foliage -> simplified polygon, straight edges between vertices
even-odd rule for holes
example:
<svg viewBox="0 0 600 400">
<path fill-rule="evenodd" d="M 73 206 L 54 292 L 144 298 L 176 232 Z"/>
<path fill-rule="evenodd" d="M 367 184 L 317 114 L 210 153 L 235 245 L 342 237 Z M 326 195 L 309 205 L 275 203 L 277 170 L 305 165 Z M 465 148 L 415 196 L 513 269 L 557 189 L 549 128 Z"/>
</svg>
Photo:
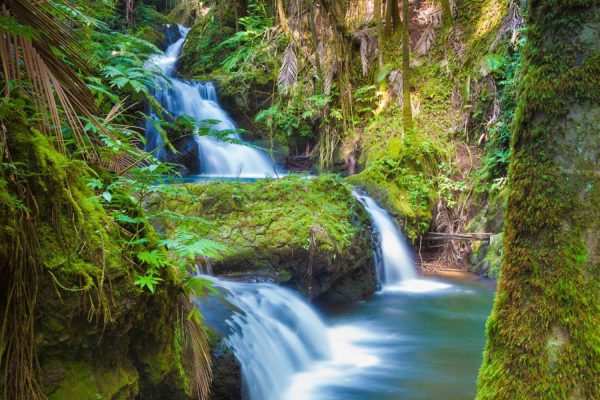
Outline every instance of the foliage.
<svg viewBox="0 0 600 400">
<path fill-rule="evenodd" d="M 516 85 L 518 80 L 522 56 L 519 48 L 524 44 L 524 40 L 520 40 L 514 47 L 507 43 L 507 54 L 503 57 L 494 54 L 495 77 L 499 91 L 495 94 L 499 109 L 498 116 L 488 124 L 487 131 L 488 139 L 485 146 L 486 150 L 480 174 L 480 179 L 488 183 L 497 182 L 507 176 L 510 157 L 511 153 L 510 148 L 511 126 L 516 105 Z"/>
<path fill-rule="evenodd" d="M 417 131 L 400 137 L 393 137 L 389 139 L 381 151 L 370 153 L 366 169 L 355 176 L 348 178 L 351 183 L 365 185 L 370 192 L 378 197 L 395 214 L 403 219 L 403 228 L 408 237 L 413 240 L 428 229 L 433 206 L 440 195 L 449 197 L 449 190 L 457 188 L 446 179 L 440 178 L 439 189 L 436 184 L 436 176 L 438 172 L 438 164 L 444 159 L 445 153 L 438 143 L 423 135 Z M 381 125 L 374 124 L 371 129 L 381 129 Z M 387 118 L 380 117 L 381 122 Z M 385 131 L 380 133 L 385 136 Z"/>
</svg>

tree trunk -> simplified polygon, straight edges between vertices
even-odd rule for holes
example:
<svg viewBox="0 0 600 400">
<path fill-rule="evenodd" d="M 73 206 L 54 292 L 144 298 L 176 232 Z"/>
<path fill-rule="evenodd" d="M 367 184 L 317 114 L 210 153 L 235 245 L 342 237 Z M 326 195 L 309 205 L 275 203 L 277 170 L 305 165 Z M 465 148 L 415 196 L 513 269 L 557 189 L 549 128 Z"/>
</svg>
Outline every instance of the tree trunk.
<svg viewBox="0 0 600 400">
<path fill-rule="evenodd" d="M 377 30 L 378 50 L 378 63 L 380 70 L 384 64 L 384 60 L 383 56 L 384 56 L 383 36 L 384 36 L 382 20 L 382 14 L 381 12 L 382 8 L 382 4 L 381 0 L 374 0 L 374 17 L 376 25 Z"/>
<path fill-rule="evenodd" d="M 400 26 L 400 17 L 399 13 L 398 0 L 386 0 L 385 23 L 385 31 L 384 33 L 386 37 L 391 37 L 397 30 Z"/>
<path fill-rule="evenodd" d="M 403 0 L 403 5 L 402 9 L 403 13 L 402 36 L 403 73 L 403 118 L 404 132 L 411 131 L 413 127 L 411 101 L 411 96 L 410 92 L 411 88 L 410 53 L 410 35 L 409 31 L 410 25 L 410 15 L 409 0 Z"/>
<path fill-rule="evenodd" d="M 316 2 L 313 0 L 309 6 L 309 23 L 313 45 L 313 49 L 315 56 L 315 60 L 317 75 L 318 84 L 317 85 L 317 92 L 321 92 L 323 85 L 324 79 L 322 71 L 320 56 L 318 47 L 319 43 L 319 39 L 317 33 L 315 19 L 315 14 L 314 10 L 316 6 Z"/>
<path fill-rule="evenodd" d="M 453 20 L 450 2 L 450 0 L 441 0 L 442 10 L 442 22 L 444 31 L 446 31 L 452 26 Z"/>
<path fill-rule="evenodd" d="M 293 40 L 293 37 L 291 31 L 289 27 L 288 21 L 285 10 L 283 2 L 283 0 L 276 0 L 276 6 L 278 14 L 279 23 L 285 35 L 291 40 Z"/>
<path fill-rule="evenodd" d="M 505 226 L 503 264 L 494 307 L 487 324 L 487 343 L 478 382 L 478 399 L 510 400 L 517 399 L 600 399 L 600 123 L 600 6 L 598 1 L 539 0 L 529 3 L 528 30 L 517 108 L 513 124 L 512 157 L 509 172 L 509 193 Z"/>
</svg>

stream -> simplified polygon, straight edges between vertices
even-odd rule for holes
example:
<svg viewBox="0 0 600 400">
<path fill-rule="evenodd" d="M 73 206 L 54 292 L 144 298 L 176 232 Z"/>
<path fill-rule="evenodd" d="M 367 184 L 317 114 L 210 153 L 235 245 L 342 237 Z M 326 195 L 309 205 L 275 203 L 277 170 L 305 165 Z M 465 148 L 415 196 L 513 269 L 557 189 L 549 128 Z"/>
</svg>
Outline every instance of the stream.
<svg viewBox="0 0 600 400">
<path fill-rule="evenodd" d="M 415 400 L 426 399 L 465 400 L 474 398 L 476 379 L 485 339 L 485 322 L 491 309 L 494 289 L 493 285 L 470 275 L 438 278 L 423 278 L 416 273 L 412 253 L 391 215 L 366 194 L 353 193 L 372 217 L 376 242 L 377 275 L 381 289 L 366 301 L 340 306 L 323 305 L 318 309 L 289 289 L 270 283 L 238 283 L 210 276 L 219 292 L 213 299 L 196 300 L 209 324 L 224 335 L 224 343 L 232 349 L 242 368 L 243 400 Z M 156 93 L 157 100 L 174 115 L 190 115 L 199 121 L 210 119 L 215 130 L 234 130 L 235 125 L 218 103 L 214 86 L 209 82 L 194 82 L 177 79 L 172 73 L 188 30 L 180 26 L 179 35 L 163 54 L 150 59 L 165 75 L 156 77 L 163 89 Z M 200 149 L 201 174 L 206 177 L 254 178 L 272 175 L 276 168 L 265 152 L 252 147 L 222 142 L 213 137 L 196 135 L 195 139 Z M 147 149 L 161 159 L 165 156 L 161 135 L 149 124 L 147 128 Z M 234 132 L 231 137 L 241 140 Z"/>
</svg>

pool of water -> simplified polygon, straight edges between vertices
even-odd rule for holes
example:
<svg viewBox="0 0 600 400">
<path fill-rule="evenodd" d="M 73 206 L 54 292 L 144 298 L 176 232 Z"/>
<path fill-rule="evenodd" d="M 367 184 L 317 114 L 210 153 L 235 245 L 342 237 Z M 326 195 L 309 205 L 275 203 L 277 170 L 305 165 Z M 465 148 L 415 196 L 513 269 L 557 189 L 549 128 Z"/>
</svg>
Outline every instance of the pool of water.
<svg viewBox="0 0 600 400">
<path fill-rule="evenodd" d="M 296 375 L 287 398 L 297 400 L 393 400 L 466 400 L 475 398 L 477 373 L 481 362 L 485 339 L 485 322 L 491 310 L 494 290 L 493 284 L 469 275 L 464 276 L 427 279 L 432 285 L 418 285 L 411 287 L 410 283 L 397 288 L 385 289 L 366 301 L 341 307 L 327 307 L 324 317 L 333 351 L 333 358 L 316 365 L 310 370 Z"/>
</svg>

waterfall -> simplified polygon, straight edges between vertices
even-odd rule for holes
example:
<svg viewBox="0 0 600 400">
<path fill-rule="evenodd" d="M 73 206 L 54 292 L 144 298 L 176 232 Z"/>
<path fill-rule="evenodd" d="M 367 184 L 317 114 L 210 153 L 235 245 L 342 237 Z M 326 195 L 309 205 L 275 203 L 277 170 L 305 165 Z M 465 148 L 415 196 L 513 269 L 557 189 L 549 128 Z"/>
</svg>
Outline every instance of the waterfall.
<svg viewBox="0 0 600 400">
<path fill-rule="evenodd" d="M 250 400 L 281 400 L 289 397 L 289 390 L 296 374 L 309 370 L 320 361 L 330 359 L 332 351 L 327 329 L 319 317 L 303 299 L 288 289 L 269 283 L 246 283 L 218 280 L 212 277 L 215 287 L 223 289 L 226 301 L 232 305 L 235 312 L 225 321 L 231 331 L 224 341 L 233 351 L 241 366 L 243 379 L 243 398 Z"/>
<path fill-rule="evenodd" d="M 419 279 L 416 271 L 410 249 L 400 230 L 395 223 L 393 217 L 384 209 L 377 204 L 370 196 L 354 192 L 355 197 L 363 203 L 372 220 L 379 239 L 377 255 L 377 265 L 379 280 L 385 290 L 397 290 L 411 292 L 425 292 L 433 290 L 448 289 L 450 285 L 436 281 Z"/>
<path fill-rule="evenodd" d="M 361 194 L 355 192 L 355 196 L 364 204 L 367 211 L 370 215 L 379 238 L 380 253 L 378 257 L 380 265 L 379 270 L 380 280 L 383 285 L 395 285 L 404 281 L 413 280 L 417 278 L 413 260 L 410 254 L 410 250 L 403 237 L 401 232 L 395 223 L 392 216 L 384 209 L 379 206 L 371 197 Z"/>
<path fill-rule="evenodd" d="M 215 131 L 227 131 L 236 129 L 235 124 L 224 110 L 219 105 L 215 87 L 212 82 L 203 82 L 185 81 L 174 77 L 175 66 L 189 29 L 179 25 L 179 38 L 168 46 L 164 54 L 152 56 L 148 63 L 149 67 L 155 66 L 161 70 L 163 75 L 157 74 L 154 84 L 154 97 L 167 111 L 177 116 L 186 115 L 192 117 L 203 126 Z M 225 142 L 211 136 L 194 135 L 199 148 L 199 156 L 200 172 L 204 175 L 230 177 L 261 177 L 276 175 L 274 164 L 266 152 L 241 144 Z M 166 151 L 163 146 L 164 142 L 162 137 L 154 125 L 158 117 L 155 112 L 151 110 L 149 119 L 146 124 L 146 151 L 151 152 L 158 158 L 162 160 L 166 159 Z M 241 141 L 240 135 L 234 132 L 227 136 L 235 141 Z"/>
</svg>

